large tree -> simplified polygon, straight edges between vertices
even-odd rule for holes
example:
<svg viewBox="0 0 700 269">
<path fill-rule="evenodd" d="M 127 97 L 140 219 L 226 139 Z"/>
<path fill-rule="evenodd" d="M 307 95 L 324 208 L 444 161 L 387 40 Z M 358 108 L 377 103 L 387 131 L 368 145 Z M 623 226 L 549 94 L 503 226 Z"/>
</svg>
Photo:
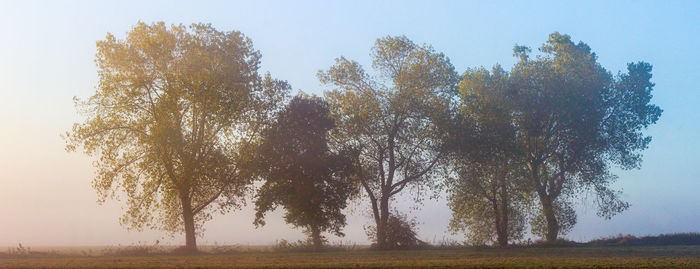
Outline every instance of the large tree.
<svg viewBox="0 0 700 269">
<path fill-rule="evenodd" d="M 82 123 L 76 123 L 67 135 L 67 149 L 72 151 L 82 146 L 86 154 L 98 157 L 95 163 L 97 173 L 92 185 L 103 203 L 107 198 L 125 195 L 127 209 L 120 221 L 129 228 L 160 228 L 170 232 L 185 232 L 186 250 L 195 252 L 197 229 L 216 210 L 224 212 L 241 206 L 243 196 L 249 188 L 250 177 L 246 169 L 246 149 L 257 141 L 259 132 L 288 90 L 288 84 L 258 75 L 260 53 L 253 48 L 251 41 L 238 31 L 221 32 L 206 24 L 194 24 L 188 27 L 180 25 L 167 26 L 163 22 L 152 24 L 138 23 L 121 41 L 111 34 L 97 44 L 98 87 L 95 94 L 85 101 L 76 100 L 76 105 L 87 119 Z"/>
<path fill-rule="evenodd" d="M 376 242 L 380 249 L 386 249 L 386 227 L 390 212 L 389 200 L 408 186 L 420 187 L 430 183 L 443 156 L 444 149 L 439 142 L 441 134 L 436 126 L 446 118 L 448 104 L 457 84 L 458 76 L 448 58 L 427 45 L 419 46 L 402 36 L 379 38 L 372 49 L 373 67 L 378 71 L 376 75 L 367 74 L 359 63 L 340 57 L 329 70 L 318 72 L 321 82 L 334 88 L 324 94 L 326 101 L 330 104 L 332 116 L 339 126 L 332 132 L 335 143 L 360 150 L 357 160 L 359 182 L 370 203 L 377 231 Z"/>
<path fill-rule="evenodd" d="M 278 206 L 282 206 L 286 212 L 284 217 L 286 222 L 305 229 L 315 249 L 320 249 L 325 240 L 321 232 L 331 232 L 336 235 L 343 236 L 342 229 L 346 223 L 346 218 L 342 211 L 347 205 L 348 200 L 355 189 L 351 177 L 354 173 L 352 158 L 353 150 L 345 150 L 335 151 L 330 148 L 328 134 L 335 126 L 327 105 L 321 98 L 315 97 L 296 96 L 283 111 L 279 112 L 273 124 L 263 132 L 263 138 L 259 150 L 259 174 L 264 183 L 257 191 L 255 225 L 265 225 L 264 218 L 266 212 L 273 210 Z"/>
<path fill-rule="evenodd" d="M 453 212 L 450 227 L 453 231 L 464 231 L 474 244 L 496 243 L 505 248 L 510 240 L 522 238 L 526 220 L 525 207 L 530 200 L 530 189 L 525 182 L 522 151 L 516 147 L 516 130 L 513 125 L 512 108 L 508 99 L 508 94 L 510 83 L 508 73 L 499 66 L 495 66 L 491 72 L 483 68 L 469 69 L 463 74 L 459 89 L 459 95 L 455 117 L 452 124 L 447 131 L 450 135 L 447 138 L 456 176 L 447 179 L 448 204 Z"/>
<path fill-rule="evenodd" d="M 572 225 L 575 220 L 570 203 L 581 192 L 592 192 L 595 196 L 599 215 L 608 218 L 627 208 L 628 204 L 619 199 L 619 191 L 609 188 L 615 177 L 608 169 L 614 164 L 626 169 L 638 167 L 641 161 L 640 151 L 646 148 L 651 139 L 641 132 L 648 126 L 656 122 L 662 109 L 650 103 L 653 85 L 650 81 L 651 75 L 651 65 L 642 62 L 629 64 L 626 74 L 622 73 L 614 77 L 598 63 L 596 54 L 584 42 L 574 43 L 568 35 L 553 33 L 540 49 L 541 54 L 532 59 L 529 54 L 530 48 L 516 46 L 514 52 L 520 59 L 511 72 L 511 98 L 513 106 L 514 125 L 517 129 L 519 147 L 524 152 L 529 181 L 539 197 L 541 213 L 546 223 L 546 241 L 554 241 L 562 230 L 561 226 Z"/>
</svg>

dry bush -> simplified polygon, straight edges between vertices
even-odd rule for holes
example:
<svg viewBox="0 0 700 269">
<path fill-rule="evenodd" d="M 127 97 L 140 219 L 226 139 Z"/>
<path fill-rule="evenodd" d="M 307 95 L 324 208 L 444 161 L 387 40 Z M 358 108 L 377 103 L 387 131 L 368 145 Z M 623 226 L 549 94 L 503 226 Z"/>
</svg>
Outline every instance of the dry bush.
<svg viewBox="0 0 700 269">
<path fill-rule="evenodd" d="M 387 226 L 387 237 L 386 237 L 388 249 L 417 249 L 428 248 L 429 244 L 418 239 L 417 236 L 416 229 L 418 222 L 414 219 L 409 219 L 405 214 L 395 211 L 388 217 Z M 370 248 L 375 249 L 377 240 L 376 233 L 376 226 L 368 226 L 364 228 L 367 235 L 374 242 Z"/>
</svg>

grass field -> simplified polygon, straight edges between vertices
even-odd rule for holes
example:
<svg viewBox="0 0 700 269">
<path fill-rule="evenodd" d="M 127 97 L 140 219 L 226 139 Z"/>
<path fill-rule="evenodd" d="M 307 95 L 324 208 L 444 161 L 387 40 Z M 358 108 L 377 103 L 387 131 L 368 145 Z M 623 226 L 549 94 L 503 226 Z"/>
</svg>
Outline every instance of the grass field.
<svg viewBox="0 0 700 269">
<path fill-rule="evenodd" d="M 148 256 L 81 256 L 7 257 L 0 258 L 0 268 L 182 268 L 229 268 L 233 267 L 282 268 L 439 268 L 449 267 L 470 268 L 700 268 L 700 246 L 673 246 L 653 247 L 644 246 L 640 247 L 580 247 L 556 248 L 482 249 L 387 251 L 383 252 L 363 250 L 331 252 L 247 252 L 228 254 L 205 254 L 190 256 L 162 255 Z"/>
</svg>

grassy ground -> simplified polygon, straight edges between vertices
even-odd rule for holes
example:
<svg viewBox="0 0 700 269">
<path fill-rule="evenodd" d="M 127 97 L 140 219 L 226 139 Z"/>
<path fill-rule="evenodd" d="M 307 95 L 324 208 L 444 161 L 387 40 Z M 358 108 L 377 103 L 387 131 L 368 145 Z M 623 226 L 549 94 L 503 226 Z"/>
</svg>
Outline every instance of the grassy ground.
<svg viewBox="0 0 700 269">
<path fill-rule="evenodd" d="M 309 253 L 287 252 L 246 252 L 229 254 L 185 256 L 162 255 L 150 256 L 56 256 L 34 257 L 0 257 L 0 268 L 180 268 L 219 268 L 242 267 L 273 268 L 335 268 L 339 267 L 350 268 L 362 267 L 381 268 L 427 268 L 459 267 L 464 268 L 642 268 L 700 268 L 700 246 L 665 246 L 663 247 L 591 247 L 498 249 L 423 250 L 409 251 L 392 251 L 380 252 L 363 250 L 351 251 Z"/>
</svg>

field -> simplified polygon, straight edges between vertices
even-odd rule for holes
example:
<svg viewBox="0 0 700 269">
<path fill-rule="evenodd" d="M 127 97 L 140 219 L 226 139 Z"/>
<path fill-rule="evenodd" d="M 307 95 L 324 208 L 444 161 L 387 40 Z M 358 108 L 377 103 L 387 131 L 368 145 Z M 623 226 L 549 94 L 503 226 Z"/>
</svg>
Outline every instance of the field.
<svg viewBox="0 0 700 269">
<path fill-rule="evenodd" d="M 576 247 L 556 248 L 480 249 L 476 248 L 443 250 L 387 251 L 383 252 L 363 250 L 328 252 L 285 252 L 253 251 L 225 254 L 204 254 L 191 256 L 163 255 L 144 256 L 112 255 L 91 256 L 87 255 L 50 255 L 34 257 L 0 256 L 0 268 L 192 268 L 229 268 L 233 267 L 278 268 L 441 268 L 449 267 L 470 268 L 700 268 L 700 246 L 646 246 L 624 247 Z"/>
</svg>

